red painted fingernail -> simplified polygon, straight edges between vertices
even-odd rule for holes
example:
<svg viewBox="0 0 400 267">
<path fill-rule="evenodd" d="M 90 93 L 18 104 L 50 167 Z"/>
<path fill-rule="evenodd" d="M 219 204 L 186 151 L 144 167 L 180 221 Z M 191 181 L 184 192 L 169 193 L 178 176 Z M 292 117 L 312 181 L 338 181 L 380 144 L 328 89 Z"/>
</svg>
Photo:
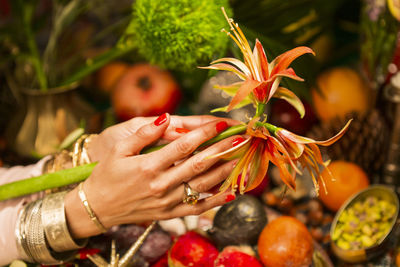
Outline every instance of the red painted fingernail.
<svg viewBox="0 0 400 267">
<path fill-rule="evenodd" d="M 185 128 L 177 128 L 174 130 L 178 133 L 187 133 L 191 131 Z"/>
<path fill-rule="evenodd" d="M 223 131 L 227 128 L 228 128 L 228 125 L 226 121 L 220 121 L 222 122 L 218 122 L 216 125 L 216 129 L 218 133 L 222 132 Z"/>
<path fill-rule="evenodd" d="M 165 112 L 164 114 L 160 115 L 154 122 L 155 125 L 158 126 L 159 126 L 167 121 L 167 116 Z"/>
<path fill-rule="evenodd" d="M 246 140 L 242 137 L 237 137 L 239 138 L 234 139 L 232 143 L 233 148 L 234 147 L 238 145 L 244 141 Z"/>
<path fill-rule="evenodd" d="M 229 194 L 231 195 L 227 195 L 225 199 L 225 202 L 229 202 L 235 200 L 236 196 L 233 194 Z"/>
</svg>

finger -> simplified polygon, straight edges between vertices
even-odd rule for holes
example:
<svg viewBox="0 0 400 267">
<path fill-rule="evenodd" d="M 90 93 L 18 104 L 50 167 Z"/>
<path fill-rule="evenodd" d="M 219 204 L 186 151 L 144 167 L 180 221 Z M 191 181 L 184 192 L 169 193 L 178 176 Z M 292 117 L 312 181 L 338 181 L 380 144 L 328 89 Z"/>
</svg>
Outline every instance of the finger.
<svg viewBox="0 0 400 267">
<path fill-rule="evenodd" d="M 129 156 L 138 154 L 144 147 L 151 144 L 159 139 L 164 133 L 168 126 L 170 122 L 170 116 L 167 112 L 153 121 L 141 127 L 133 134 L 120 141 L 116 144 L 114 148 L 114 152 L 120 156 Z"/>
<path fill-rule="evenodd" d="M 167 130 L 163 136 L 163 140 L 171 141 L 175 140 L 188 132 L 198 128 L 205 124 L 215 120 L 222 119 L 217 117 L 209 115 L 204 115 L 200 116 L 171 116 L 171 121 L 170 125 Z M 238 125 L 240 122 L 235 120 L 229 119 L 225 119 L 229 126 Z"/>
<path fill-rule="evenodd" d="M 209 115 L 201 115 L 199 116 L 171 116 L 171 126 L 175 126 L 175 124 L 177 128 L 184 128 L 189 130 L 193 130 L 196 129 L 205 124 L 216 120 L 220 120 L 221 118 Z M 240 124 L 240 122 L 232 119 L 227 118 L 223 118 L 228 124 L 228 125 L 232 126 L 238 124 Z"/>
<path fill-rule="evenodd" d="M 181 184 L 184 182 L 191 180 L 191 178 L 201 174 L 208 170 L 211 167 L 221 159 L 217 158 L 209 158 L 209 157 L 230 149 L 235 143 L 234 141 L 241 137 L 236 136 L 232 136 L 213 145 L 201 152 L 184 161 L 184 162 L 172 168 L 161 176 L 165 176 L 164 175 L 168 178 L 163 178 L 163 181 L 169 184 L 169 188 L 172 188 Z"/>
<path fill-rule="evenodd" d="M 186 157 L 195 151 L 198 146 L 215 136 L 219 133 L 226 129 L 229 125 L 225 121 L 221 120 L 217 120 L 206 124 L 203 126 L 184 135 L 183 136 L 167 145 L 158 151 L 152 153 L 156 153 L 159 163 L 162 168 L 166 168 L 172 165 L 176 162 Z"/>
<path fill-rule="evenodd" d="M 208 193 L 223 181 L 227 178 L 233 169 L 236 162 L 235 160 L 223 164 L 205 173 L 194 178 L 189 181 L 187 181 L 190 187 L 194 190 L 200 193 Z M 182 202 L 184 195 L 184 185 L 183 183 L 174 189 L 167 195 L 164 197 L 168 199 L 168 201 L 172 207 Z"/>
<path fill-rule="evenodd" d="M 165 217 L 171 216 L 172 217 L 181 217 L 189 215 L 198 215 L 206 211 L 215 207 L 220 206 L 234 199 L 234 195 L 229 190 L 218 195 L 198 201 L 195 205 L 191 205 L 184 203 L 179 204 L 173 208 L 166 212 Z"/>
</svg>

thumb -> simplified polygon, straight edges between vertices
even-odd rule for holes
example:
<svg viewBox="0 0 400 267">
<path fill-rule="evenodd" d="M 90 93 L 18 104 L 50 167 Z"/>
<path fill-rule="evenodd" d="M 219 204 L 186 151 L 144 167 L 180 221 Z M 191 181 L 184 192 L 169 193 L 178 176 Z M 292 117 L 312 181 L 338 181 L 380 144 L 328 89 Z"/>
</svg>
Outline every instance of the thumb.
<svg viewBox="0 0 400 267">
<path fill-rule="evenodd" d="M 139 154 L 144 147 L 153 143 L 162 137 L 168 126 L 170 122 L 170 116 L 168 113 L 164 113 L 152 122 L 145 125 L 139 128 L 136 132 L 122 140 L 118 142 L 114 148 L 115 153 L 120 156 L 129 156 Z"/>
</svg>

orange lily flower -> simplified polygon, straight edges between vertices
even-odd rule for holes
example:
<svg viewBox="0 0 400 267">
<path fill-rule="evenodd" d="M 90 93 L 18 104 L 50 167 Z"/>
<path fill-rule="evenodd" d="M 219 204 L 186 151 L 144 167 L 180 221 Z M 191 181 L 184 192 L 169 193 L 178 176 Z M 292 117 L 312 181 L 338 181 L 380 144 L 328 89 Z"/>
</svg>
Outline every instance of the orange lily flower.
<svg viewBox="0 0 400 267">
<path fill-rule="evenodd" d="M 269 63 L 262 45 L 256 38 L 254 49 L 252 50 L 246 38 L 240 28 L 232 19 L 227 17 L 224 9 L 222 8 L 224 14 L 229 24 L 231 32 L 226 32 L 238 46 L 243 54 L 244 62 L 234 58 L 223 58 L 213 61 L 210 66 L 201 68 L 230 71 L 237 75 L 242 81 L 228 86 L 216 86 L 234 97 L 228 106 L 215 110 L 218 111 L 230 111 L 235 108 L 238 108 L 251 103 L 257 105 L 258 103 L 265 104 L 273 97 L 284 99 L 294 106 L 301 116 L 304 116 L 304 108 L 302 103 L 294 93 L 287 89 L 279 86 L 280 82 L 283 77 L 288 77 L 299 81 L 303 81 L 289 66 L 296 58 L 304 54 L 309 53 L 315 55 L 312 49 L 304 46 L 295 48 L 282 54 Z"/>
<path fill-rule="evenodd" d="M 326 193 L 325 181 L 324 181 L 319 168 L 321 166 L 327 169 L 330 174 L 328 166 L 330 161 L 324 162 L 321 155 L 318 145 L 324 146 L 328 146 L 334 143 L 338 140 L 344 135 L 348 128 L 352 120 L 349 120 L 339 133 L 327 140 L 323 141 L 316 141 L 310 138 L 305 137 L 297 135 L 285 129 L 281 128 L 277 128 L 274 134 L 279 141 L 286 149 L 293 160 L 300 163 L 302 168 L 306 168 L 312 176 L 313 182 L 318 195 L 319 189 L 318 179 L 320 179 Z"/>
<path fill-rule="evenodd" d="M 318 145 L 327 146 L 341 138 L 348 128 L 351 121 L 336 135 L 327 141 L 318 141 L 305 137 L 300 136 L 266 122 L 260 122 L 259 118 L 263 115 L 265 104 L 273 97 L 284 99 L 295 108 L 303 118 L 305 112 L 303 104 L 297 96 L 289 90 L 279 86 L 282 78 L 286 77 L 302 81 L 289 66 L 298 57 L 307 53 L 315 54 L 309 47 L 298 47 L 282 54 L 269 63 L 261 43 L 256 39 L 253 51 L 238 25 L 228 18 L 223 8 L 224 14 L 230 26 L 231 32 L 226 32 L 239 47 L 243 54 L 243 61 L 233 58 L 222 58 L 212 62 L 210 66 L 204 68 L 230 71 L 236 74 L 242 81 L 231 85 L 218 87 L 233 97 L 230 103 L 227 107 L 220 108 L 214 111 L 228 111 L 252 103 L 257 107 L 257 111 L 253 119 L 248 123 L 246 133 L 250 137 L 238 145 L 228 150 L 211 157 L 231 160 L 237 158 L 238 162 L 232 172 L 219 189 L 224 193 L 230 186 L 233 193 L 238 190 L 242 194 L 253 189 L 259 185 L 264 178 L 270 162 L 278 167 L 282 181 L 291 189 L 295 189 L 296 185 L 295 180 L 297 174 L 302 174 L 298 167 L 299 166 L 310 171 L 317 193 L 319 189 L 317 179 L 322 179 L 319 169 L 320 165 L 326 167 L 329 162 L 323 162 Z"/>
<path fill-rule="evenodd" d="M 296 174 L 303 173 L 297 168 L 298 162 L 303 169 L 307 169 L 311 174 L 317 193 L 319 189 L 317 179 L 322 179 L 319 169 L 320 164 L 326 168 L 329 162 L 323 162 L 321 154 L 318 145 L 327 146 L 332 144 L 342 137 L 347 130 L 351 122 L 350 120 L 341 131 L 333 137 L 325 141 L 316 141 L 310 138 L 300 136 L 268 123 L 255 122 L 258 117 L 249 123 L 246 134 L 251 136 L 237 146 L 211 157 L 231 160 L 239 157 L 239 161 L 230 175 L 225 181 L 220 188 L 221 193 L 225 191 L 230 187 L 234 193 L 238 188 L 241 194 L 251 190 L 259 185 L 267 172 L 268 168 L 270 162 L 278 167 L 282 181 L 290 188 L 295 190 L 296 185 L 295 180 Z"/>
<path fill-rule="evenodd" d="M 219 189 L 222 193 L 230 187 L 234 193 L 239 187 L 239 192 L 242 194 L 253 189 L 259 185 L 264 178 L 268 170 L 269 162 L 271 162 L 279 168 L 281 178 L 289 188 L 295 189 L 295 173 L 301 173 L 285 147 L 275 137 L 271 136 L 267 128 L 253 119 L 249 124 L 247 128 L 247 133 L 250 137 L 235 147 L 221 153 L 212 156 L 212 158 L 231 159 L 240 158 L 232 172 Z"/>
</svg>

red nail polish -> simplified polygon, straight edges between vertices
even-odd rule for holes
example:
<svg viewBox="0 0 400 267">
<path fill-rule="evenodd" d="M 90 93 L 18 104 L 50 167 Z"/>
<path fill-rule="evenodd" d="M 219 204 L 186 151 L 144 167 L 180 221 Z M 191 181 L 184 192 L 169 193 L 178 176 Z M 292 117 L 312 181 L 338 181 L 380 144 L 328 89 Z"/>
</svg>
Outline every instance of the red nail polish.
<svg viewBox="0 0 400 267">
<path fill-rule="evenodd" d="M 228 128 L 228 125 L 226 121 L 220 121 L 222 122 L 218 122 L 216 125 L 216 129 L 218 133 L 222 132 L 223 131 L 227 128 Z"/>
<path fill-rule="evenodd" d="M 187 133 L 191 131 L 185 128 L 177 128 L 174 130 L 178 133 Z"/>
<path fill-rule="evenodd" d="M 159 126 L 167 121 L 167 116 L 165 112 L 164 114 L 160 115 L 154 122 L 155 125 L 158 126 Z"/>
<path fill-rule="evenodd" d="M 237 137 L 239 138 L 234 139 L 232 143 L 233 148 L 234 147 L 238 145 L 244 141 L 246 140 L 242 137 Z"/>
<path fill-rule="evenodd" d="M 227 195 L 225 199 L 226 202 L 229 202 L 235 200 L 236 196 L 233 194 L 229 194 L 231 195 Z"/>
</svg>

